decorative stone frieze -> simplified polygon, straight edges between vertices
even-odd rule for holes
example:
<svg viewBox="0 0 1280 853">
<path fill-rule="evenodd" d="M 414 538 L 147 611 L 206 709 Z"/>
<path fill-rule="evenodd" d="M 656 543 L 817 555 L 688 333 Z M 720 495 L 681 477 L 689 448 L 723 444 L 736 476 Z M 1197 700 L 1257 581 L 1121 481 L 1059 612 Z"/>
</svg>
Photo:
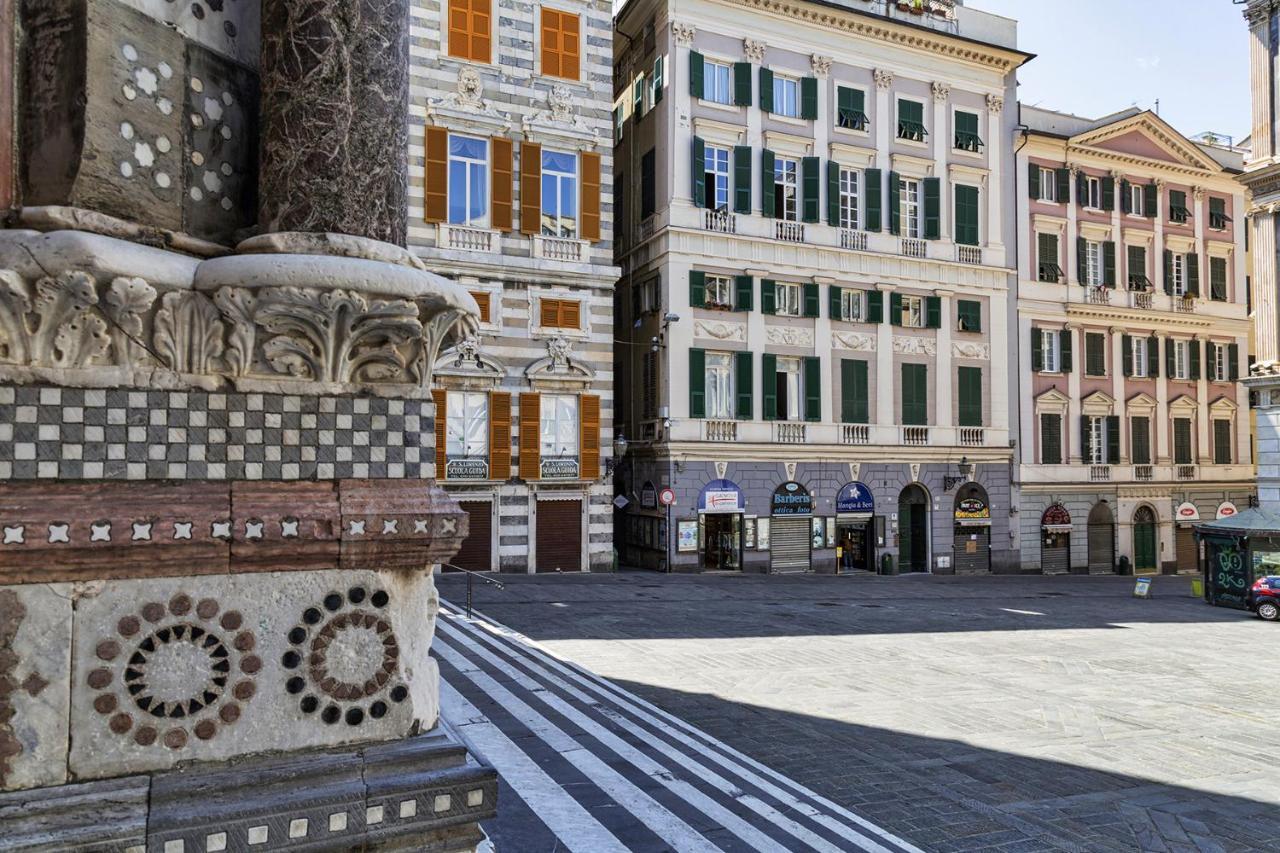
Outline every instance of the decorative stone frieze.
<svg viewBox="0 0 1280 853">
<path fill-rule="evenodd" d="M 894 77 L 892 72 L 885 69 L 874 69 L 873 74 L 875 83 L 878 89 L 888 89 L 892 86 Z"/>
<path fill-rule="evenodd" d="M 937 344 L 935 340 L 930 338 L 896 335 L 893 339 L 893 350 L 895 354 L 935 356 L 937 352 Z"/>
<path fill-rule="evenodd" d="M 934 81 L 931 86 L 932 95 L 935 102 L 945 102 L 950 98 L 951 90 L 950 84 L 938 81 Z"/>
<path fill-rule="evenodd" d="M 834 346 L 838 348 L 863 352 L 876 352 L 876 336 L 874 335 L 852 332 L 835 332 L 832 336 Z"/>
</svg>

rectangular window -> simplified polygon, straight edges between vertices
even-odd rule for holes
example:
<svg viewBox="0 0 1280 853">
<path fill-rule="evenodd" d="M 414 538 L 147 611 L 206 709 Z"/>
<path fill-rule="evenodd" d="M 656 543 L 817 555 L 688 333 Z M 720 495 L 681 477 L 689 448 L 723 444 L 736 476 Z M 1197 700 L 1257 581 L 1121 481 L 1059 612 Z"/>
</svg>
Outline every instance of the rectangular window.
<svg viewBox="0 0 1280 853">
<path fill-rule="evenodd" d="M 1139 336 L 1131 338 L 1132 366 L 1131 376 L 1135 378 L 1147 378 L 1149 371 L 1149 345 L 1150 341 L 1147 337 Z"/>
<path fill-rule="evenodd" d="M 800 85 L 798 79 L 777 75 L 773 76 L 773 113 L 787 117 L 800 118 Z"/>
<path fill-rule="evenodd" d="M 901 364 L 901 391 L 902 409 L 901 424 L 906 425 L 927 425 L 928 417 L 927 366 L 922 364 Z"/>
<path fill-rule="evenodd" d="M 541 458 L 544 462 L 551 459 L 568 459 L 577 460 L 579 452 L 579 398 L 575 395 L 554 395 L 545 393 L 540 395 L 540 444 Z"/>
<path fill-rule="evenodd" d="M 958 408 L 958 425 L 962 427 L 974 427 L 983 426 L 983 414 L 982 369 L 978 367 L 960 366 L 957 372 Z"/>
<path fill-rule="evenodd" d="M 705 190 L 706 205 L 709 209 L 727 211 L 730 200 L 730 149 L 707 146 L 705 150 Z"/>
<path fill-rule="evenodd" d="M 1057 178 L 1056 171 L 1051 168 L 1041 167 L 1039 171 L 1040 176 L 1039 183 L 1040 192 L 1039 199 L 1040 201 L 1054 202 L 1058 201 L 1056 192 L 1057 184 Z"/>
<path fill-rule="evenodd" d="M 1145 189 L 1143 185 L 1135 184 L 1129 185 L 1129 211 L 1132 215 L 1139 216 L 1145 216 Z"/>
<path fill-rule="evenodd" d="M 1086 198 L 1082 201 L 1086 207 L 1093 209 L 1102 209 L 1102 179 L 1095 177 L 1087 177 L 1085 186 L 1086 190 Z"/>
<path fill-rule="evenodd" d="M 1041 464 L 1061 464 L 1062 459 L 1061 436 L 1061 415 L 1054 413 L 1041 413 L 1040 420 Z"/>
<path fill-rule="evenodd" d="M 1087 453 L 1086 464 L 1100 465 L 1106 463 L 1107 438 L 1106 431 L 1106 417 L 1093 416 L 1088 418 L 1088 445 L 1085 449 Z"/>
<path fill-rule="evenodd" d="M 546 236 L 572 238 L 577 236 L 577 213 L 578 203 L 577 156 L 573 153 L 552 151 L 544 149 L 542 155 L 542 234 Z"/>
<path fill-rule="evenodd" d="M 544 328 L 558 328 L 581 329 L 581 306 L 579 301 L 571 299 L 544 298 L 539 299 L 539 325 Z"/>
<path fill-rule="evenodd" d="M 1218 301 L 1227 301 L 1227 259 L 1220 257 L 1209 257 L 1210 299 Z"/>
<path fill-rule="evenodd" d="M 902 99 L 898 99 L 898 123 L 897 138 L 919 142 L 924 142 L 927 132 L 924 123 L 924 106 L 921 102 Z"/>
<path fill-rule="evenodd" d="M 802 316 L 802 286 L 798 283 L 776 282 L 775 287 L 775 314 L 782 316 Z"/>
<path fill-rule="evenodd" d="M 920 181 L 901 178 L 901 200 L 900 204 L 901 226 L 904 236 L 911 238 L 921 238 L 921 220 Z"/>
<path fill-rule="evenodd" d="M 543 6 L 541 10 L 541 68 L 542 74 L 572 80 L 578 80 L 580 75 L 579 69 L 581 44 L 580 33 L 580 20 L 578 15 L 560 11 Z"/>
<path fill-rule="evenodd" d="M 1059 264 L 1059 243 L 1057 234 L 1041 232 L 1037 234 L 1038 266 L 1038 281 L 1057 283 L 1062 279 L 1063 272 Z M 1052 176 L 1052 170 L 1043 170 L 1049 172 Z"/>
<path fill-rule="evenodd" d="M 840 294 L 841 320 L 856 322 L 866 322 L 865 299 L 865 291 L 844 288 Z"/>
<path fill-rule="evenodd" d="M 646 352 L 643 362 L 643 385 L 642 416 L 646 419 L 652 419 L 657 417 L 658 379 L 658 354 L 653 352 Z"/>
<path fill-rule="evenodd" d="M 1221 198 L 1211 198 L 1209 200 L 1209 225 L 1211 229 L 1218 230 L 1225 230 L 1227 224 L 1232 219 L 1225 213 L 1225 200 Z"/>
<path fill-rule="evenodd" d="M 1052 373 L 1060 372 L 1061 368 L 1060 331 L 1055 329 L 1040 329 L 1043 361 L 1043 372 Z"/>
<path fill-rule="evenodd" d="M 799 209 L 799 161 L 776 156 L 774 165 L 775 183 L 774 203 L 775 207 L 775 218 L 793 222 L 798 221 Z"/>
<path fill-rule="evenodd" d="M 1106 376 L 1106 335 L 1099 333 L 1085 333 L 1086 374 L 1090 376 Z"/>
<path fill-rule="evenodd" d="M 1229 362 L 1229 350 L 1227 345 L 1219 344 L 1209 344 L 1210 352 L 1212 352 L 1212 361 L 1209 367 L 1211 380 L 1221 382 L 1228 381 L 1230 377 Z"/>
<path fill-rule="evenodd" d="M 955 114 L 955 134 L 954 145 L 956 149 L 977 153 L 984 144 L 978 133 L 978 124 L 979 118 L 977 114 L 958 110 Z"/>
<path fill-rule="evenodd" d="M 803 377 L 802 362 L 801 358 L 785 357 L 777 357 L 776 362 L 775 388 L 777 395 L 777 415 L 779 420 L 794 421 L 801 421 L 804 402 L 803 393 Z"/>
<path fill-rule="evenodd" d="M 1192 421 L 1188 418 L 1175 418 L 1173 422 L 1174 442 L 1174 464 L 1181 465 L 1188 465 L 1193 463 L 1192 439 Z"/>
<path fill-rule="evenodd" d="M 712 308 L 733 309 L 733 300 L 734 282 L 729 276 L 707 275 L 705 281 L 705 307 Z"/>
<path fill-rule="evenodd" d="M 448 0 L 448 54 L 452 57 L 476 62 L 489 63 L 491 59 L 491 21 L 490 0 Z"/>
<path fill-rule="evenodd" d="M 702 98 L 708 101 L 727 105 L 731 103 L 733 93 L 732 88 L 732 69 L 729 64 L 716 62 L 707 60 L 703 65 L 703 87 Z"/>
<path fill-rule="evenodd" d="M 1231 421 L 1223 419 L 1213 419 L 1214 464 L 1223 465 L 1232 464 L 1231 439 Z"/>
<path fill-rule="evenodd" d="M 642 155 L 641 168 L 641 217 L 646 218 L 654 214 L 656 206 L 656 194 L 655 151 L 651 149 Z"/>
<path fill-rule="evenodd" d="M 1086 267 L 1082 274 L 1085 284 L 1097 287 L 1102 286 L 1104 279 L 1103 243 L 1096 241 L 1085 241 L 1085 253 Z"/>
<path fill-rule="evenodd" d="M 981 303 L 975 300 L 957 300 L 957 330 L 964 332 L 981 332 Z"/>
<path fill-rule="evenodd" d="M 1191 213 L 1186 204 L 1186 195 L 1185 191 L 1170 190 L 1169 195 L 1170 206 L 1169 215 L 1170 221 L 1175 223 L 1184 224 L 1191 217 Z"/>
<path fill-rule="evenodd" d="M 1190 377 L 1190 342 L 1185 340 L 1172 341 L 1174 358 L 1173 369 L 1173 378 L 1187 381 Z"/>
<path fill-rule="evenodd" d="M 863 90 L 846 87 L 837 87 L 837 123 L 840 128 L 861 131 L 865 131 L 868 123 L 868 118 L 865 112 L 865 94 Z"/>
<path fill-rule="evenodd" d="M 847 229 L 857 229 L 859 225 L 859 190 L 860 172 L 852 169 L 841 169 L 839 181 L 839 203 L 840 227 Z"/>
<path fill-rule="evenodd" d="M 1150 289 L 1151 282 L 1147 275 L 1147 256 L 1146 247 L 1130 245 L 1127 249 L 1127 268 L 1128 282 L 1130 290 L 1143 291 Z"/>
<path fill-rule="evenodd" d="M 980 245 L 979 222 L 979 191 L 978 187 L 960 184 L 954 186 L 955 226 L 955 242 L 963 245 L 976 246 Z"/>
<path fill-rule="evenodd" d="M 446 398 L 447 413 L 446 418 L 446 457 L 449 461 L 464 459 L 481 459 L 488 457 L 489 419 L 488 403 L 489 395 L 484 392 L 460 392 L 450 391 Z"/>
<path fill-rule="evenodd" d="M 706 352 L 705 357 L 705 395 L 706 417 L 712 419 L 732 419 L 734 415 L 735 392 L 734 387 L 734 357 L 732 353 L 722 353 Z"/>
<path fill-rule="evenodd" d="M 1134 417 L 1130 419 L 1131 462 L 1136 465 L 1152 465 L 1150 435 L 1150 420 L 1146 417 Z"/>
<path fill-rule="evenodd" d="M 448 162 L 449 177 L 448 190 L 448 220 L 450 224 L 484 227 L 488 225 L 489 190 L 488 185 L 489 166 L 488 161 L 489 145 L 487 139 L 450 134 Z"/>
<path fill-rule="evenodd" d="M 1174 296 L 1182 296 L 1186 295 L 1188 291 L 1187 268 L 1186 255 L 1182 253 L 1173 253 L 1171 266 L 1172 280 L 1172 292 Z"/>
<path fill-rule="evenodd" d="M 480 310 L 480 323 L 491 323 L 491 306 L 492 294 L 484 291 L 470 291 L 471 296 L 475 299 Z"/>
<path fill-rule="evenodd" d="M 920 296 L 903 295 L 901 299 L 902 310 L 901 325 L 905 327 L 922 328 L 926 326 L 925 298 Z"/>
</svg>

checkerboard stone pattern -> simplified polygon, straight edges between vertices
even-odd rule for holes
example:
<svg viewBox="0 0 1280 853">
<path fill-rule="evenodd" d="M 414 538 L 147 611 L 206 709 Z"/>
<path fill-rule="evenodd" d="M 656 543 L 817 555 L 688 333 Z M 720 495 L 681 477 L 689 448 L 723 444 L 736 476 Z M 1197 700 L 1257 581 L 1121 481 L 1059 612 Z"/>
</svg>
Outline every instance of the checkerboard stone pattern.
<svg viewBox="0 0 1280 853">
<path fill-rule="evenodd" d="M 228 392 L 85 389 L 32 386 L 0 386 L 0 480 L 76 479 L 299 480 L 347 478 L 424 478 L 432 475 L 434 436 L 433 404 L 428 400 Z"/>
</svg>

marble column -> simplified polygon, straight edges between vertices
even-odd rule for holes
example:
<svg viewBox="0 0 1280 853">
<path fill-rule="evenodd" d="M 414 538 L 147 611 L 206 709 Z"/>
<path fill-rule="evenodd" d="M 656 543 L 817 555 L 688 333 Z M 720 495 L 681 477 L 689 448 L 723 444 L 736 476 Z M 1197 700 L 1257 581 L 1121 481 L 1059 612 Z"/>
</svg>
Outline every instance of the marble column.
<svg viewBox="0 0 1280 853">
<path fill-rule="evenodd" d="M 408 0 L 262 0 L 260 228 L 264 231 L 335 232 L 405 245 L 407 212 Z"/>
<path fill-rule="evenodd" d="M 1278 320 L 1276 287 L 1277 247 L 1275 214 L 1268 209 L 1255 211 L 1250 220 L 1253 231 L 1252 237 L 1253 272 L 1254 352 L 1258 364 L 1274 363 L 1280 355 L 1277 345 L 1277 332 Z"/>
<path fill-rule="evenodd" d="M 1271 57 L 1269 48 L 1268 17 L 1264 15 L 1252 23 L 1250 35 L 1251 69 L 1251 88 L 1254 93 L 1252 119 L 1252 148 L 1251 159 L 1260 160 L 1270 157 L 1272 153 L 1272 131 L 1270 98 L 1259 97 L 1257 93 L 1269 93 L 1271 89 Z"/>
</svg>

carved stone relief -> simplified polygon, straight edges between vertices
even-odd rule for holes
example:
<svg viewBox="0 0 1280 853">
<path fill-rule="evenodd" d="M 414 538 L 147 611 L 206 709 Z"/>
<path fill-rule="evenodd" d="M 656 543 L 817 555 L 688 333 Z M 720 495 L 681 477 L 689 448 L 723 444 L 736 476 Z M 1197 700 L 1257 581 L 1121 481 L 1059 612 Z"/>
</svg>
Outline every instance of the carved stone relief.
<svg viewBox="0 0 1280 853">
<path fill-rule="evenodd" d="M 936 340 L 920 337 L 894 336 L 893 341 L 893 350 L 895 354 L 923 355 L 934 356 L 937 352 Z"/>
<path fill-rule="evenodd" d="M 695 320 L 694 327 L 694 338 L 709 338 L 721 341 L 746 342 L 746 324 L 709 320 Z"/>
<path fill-rule="evenodd" d="M 835 347 L 849 350 L 865 352 L 874 352 L 876 348 L 876 336 L 874 335 L 851 332 L 835 332 L 833 336 L 833 343 Z"/>
<path fill-rule="evenodd" d="M 952 347 L 953 357 L 961 358 L 990 360 L 990 345 L 964 341 L 954 342 Z"/>
<path fill-rule="evenodd" d="M 812 329 L 802 327 L 782 326 L 767 326 L 765 332 L 766 341 L 771 344 L 799 347 L 812 347 L 814 343 L 814 333 Z"/>
</svg>

